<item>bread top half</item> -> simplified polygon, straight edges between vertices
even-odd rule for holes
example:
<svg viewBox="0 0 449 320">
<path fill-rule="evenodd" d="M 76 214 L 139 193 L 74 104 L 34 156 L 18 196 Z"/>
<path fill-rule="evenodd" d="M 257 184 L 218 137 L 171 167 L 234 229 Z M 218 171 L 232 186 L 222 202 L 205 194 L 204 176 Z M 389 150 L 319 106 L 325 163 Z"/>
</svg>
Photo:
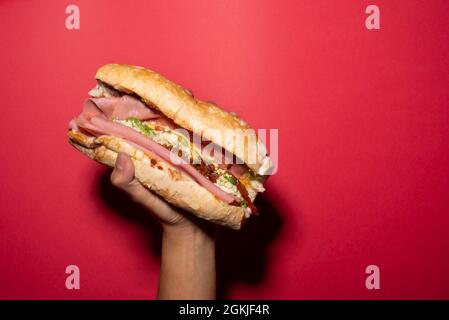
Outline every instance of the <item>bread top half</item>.
<svg viewBox="0 0 449 320">
<path fill-rule="evenodd" d="M 156 109 L 182 127 L 202 137 L 203 141 L 210 141 L 226 149 L 244 162 L 253 172 L 259 175 L 268 175 L 273 167 L 271 159 L 267 155 L 266 147 L 257 136 L 255 130 L 248 126 L 246 122 L 234 114 L 225 111 L 214 104 L 197 99 L 187 90 L 157 73 L 146 68 L 121 64 L 108 64 L 99 68 L 96 74 L 96 79 L 124 93 L 137 95 L 148 105 Z"/>
</svg>

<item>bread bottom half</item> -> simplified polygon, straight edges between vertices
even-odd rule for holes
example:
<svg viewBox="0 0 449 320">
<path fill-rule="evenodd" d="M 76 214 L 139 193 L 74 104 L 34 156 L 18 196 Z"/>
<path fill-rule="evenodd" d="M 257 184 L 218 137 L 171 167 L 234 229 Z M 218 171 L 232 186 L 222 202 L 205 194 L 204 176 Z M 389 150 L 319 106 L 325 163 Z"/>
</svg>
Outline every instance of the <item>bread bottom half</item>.
<svg viewBox="0 0 449 320">
<path fill-rule="evenodd" d="M 68 130 L 69 142 L 78 150 L 90 158 L 98 162 L 109 166 L 114 167 L 117 155 L 121 152 L 129 155 L 134 163 L 135 173 L 135 178 L 147 188 L 162 197 L 170 203 L 208 221 L 233 229 L 239 230 L 243 225 L 245 218 L 245 209 L 241 207 L 230 205 L 218 199 L 194 180 L 190 176 L 166 162 L 155 159 L 123 140 L 119 138 L 111 136 L 90 137 L 79 132 Z"/>
</svg>

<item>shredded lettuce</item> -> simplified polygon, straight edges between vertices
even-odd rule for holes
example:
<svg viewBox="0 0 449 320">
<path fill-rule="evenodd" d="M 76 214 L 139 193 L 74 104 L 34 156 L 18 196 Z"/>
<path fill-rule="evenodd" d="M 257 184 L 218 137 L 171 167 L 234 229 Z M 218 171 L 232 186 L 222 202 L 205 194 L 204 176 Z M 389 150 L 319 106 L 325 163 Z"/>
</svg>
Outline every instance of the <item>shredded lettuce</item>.
<svg viewBox="0 0 449 320">
<path fill-rule="evenodd" d="M 178 135 L 178 142 L 180 142 L 183 146 L 188 147 L 189 147 L 189 144 L 185 137 L 181 135 Z"/>
<path fill-rule="evenodd" d="M 144 134 L 151 137 L 156 135 L 155 131 L 151 128 L 138 119 L 133 117 L 131 117 L 126 120 L 131 126 L 132 126 L 140 131 Z"/>
<path fill-rule="evenodd" d="M 223 176 L 227 181 L 234 185 L 238 184 L 237 183 L 236 179 L 232 176 L 226 173 Z"/>
</svg>

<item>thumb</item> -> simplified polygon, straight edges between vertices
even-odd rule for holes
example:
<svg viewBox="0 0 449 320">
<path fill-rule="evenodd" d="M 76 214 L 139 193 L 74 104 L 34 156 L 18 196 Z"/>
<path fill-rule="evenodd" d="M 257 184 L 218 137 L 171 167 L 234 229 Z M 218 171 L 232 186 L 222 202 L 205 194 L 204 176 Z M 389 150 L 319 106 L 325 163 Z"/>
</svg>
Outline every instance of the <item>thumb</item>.
<svg viewBox="0 0 449 320">
<path fill-rule="evenodd" d="M 111 175 L 111 181 L 113 185 L 120 189 L 124 191 L 133 199 L 137 202 L 145 205 L 148 197 L 149 192 L 144 187 L 141 183 L 134 178 L 134 165 L 129 156 L 125 153 L 119 153 L 115 162 L 115 166 L 114 170 Z"/>
<path fill-rule="evenodd" d="M 116 160 L 115 167 L 110 177 L 112 184 L 125 192 L 136 202 L 142 205 L 151 211 L 157 218 L 166 223 L 174 223 L 180 220 L 181 216 L 176 212 L 173 209 L 170 205 L 159 197 L 148 190 L 134 177 L 134 164 L 130 157 L 124 153 L 119 153 Z"/>
<path fill-rule="evenodd" d="M 118 187 L 124 187 L 129 184 L 133 180 L 134 176 L 134 169 L 133 164 L 129 156 L 123 153 L 119 153 L 116 159 L 115 167 L 111 175 L 111 180 L 112 184 Z"/>
<path fill-rule="evenodd" d="M 131 159 L 127 154 L 123 153 L 119 153 L 117 157 L 115 167 L 112 173 L 110 178 L 113 185 L 124 191 L 129 194 L 132 198 L 138 202 L 142 203 L 146 197 L 148 192 L 134 177 L 134 165 Z"/>
</svg>

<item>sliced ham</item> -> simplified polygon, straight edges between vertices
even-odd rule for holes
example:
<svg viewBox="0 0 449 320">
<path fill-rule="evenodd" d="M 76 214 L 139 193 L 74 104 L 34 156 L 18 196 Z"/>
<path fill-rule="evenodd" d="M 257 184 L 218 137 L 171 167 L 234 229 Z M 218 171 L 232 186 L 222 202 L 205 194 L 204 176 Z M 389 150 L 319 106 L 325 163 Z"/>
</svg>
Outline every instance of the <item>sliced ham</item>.
<svg viewBox="0 0 449 320">
<path fill-rule="evenodd" d="M 86 131 L 95 136 L 109 135 L 121 138 L 131 143 L 138 148 L 151 156 L 162 159 L 185 172 L 190 176 L 198 183 L 218 198 L 227 203 L 232 203 L 238 199 L 235 196 L 222 190 L 199 172 L 189 163 L 177 156 L 177 161 L 172 161 L 170 150 L 157 143 L 135 130 L 127 126 L 109 120 L 115 117 L 120 118 L 127 118 L 131 116 L 142 119 L 152 116 L 152 110 L 146 113 L 141 110 L 137 103 L 132 107 L 134 111 L 126 113 L 117 101 L 104 102 L 107 100 L 123 99 L 123 97 L 119 98 L 113 98 L 96 98 L 88 100 L 84 103 L 83 112 L 75 119 L 69 122 L 69 128 L 76 130 L 81 130 Z"/>
<path fill-rule="evenodd" d="M 218 198 L 228 203 L 232 203 L 236 200 L 234 196 L 225 192 L 218 187 L 196 170 L 191 164 L 186 162 L 179 157 L 177 163 L 172 161 L 170 153 L 170 150 L 157 143 L 131 128 L 99 117 L 92 117 L 91 122 L 95 128 L 99 128 L 102 132 L 104 134 L 116 136 L 132 142 L 138 146 L 143 151 L 149 152 L 150 155 L 155 154 L 167 162 L 179 168 L 187 173 L 198 183 Z"/>
<path fill-rule="evenodd" d="M 72 119 L 69 123 L 68 128 L 75 131 L 79 131 L 79 127 L 78 127 L 76 119 Z"/>
<path fill-rule="evenodd" d="M 106 117 L 106 114 L 94 103 L 92 99 L 87 99 L 89 100 L 85 100 L 83 106 L 83 113 L 80 115 L 86 114 L 94 116 L 101 116 Z"/>
<path fill-rule="evenodd" d="M 125 95 L 121 97 L 97 98 L 92 98 L 87 101 L 92 101 L 104 114 L 108 119 L 126 119 L 132 117 L 136 118 L 140 120 L 145 120 L 162 117 L 159 113 L 148 108 L 143 102 L 136 98 L 128 95 Z"/>
<path fill-rule="evenodd" d="M 228 170 L 238 179 L 244 174 L 248 172 L 249 171 L 247 166 L 246 165 L 236 164 L 232 164 Z"/>
</svg>

